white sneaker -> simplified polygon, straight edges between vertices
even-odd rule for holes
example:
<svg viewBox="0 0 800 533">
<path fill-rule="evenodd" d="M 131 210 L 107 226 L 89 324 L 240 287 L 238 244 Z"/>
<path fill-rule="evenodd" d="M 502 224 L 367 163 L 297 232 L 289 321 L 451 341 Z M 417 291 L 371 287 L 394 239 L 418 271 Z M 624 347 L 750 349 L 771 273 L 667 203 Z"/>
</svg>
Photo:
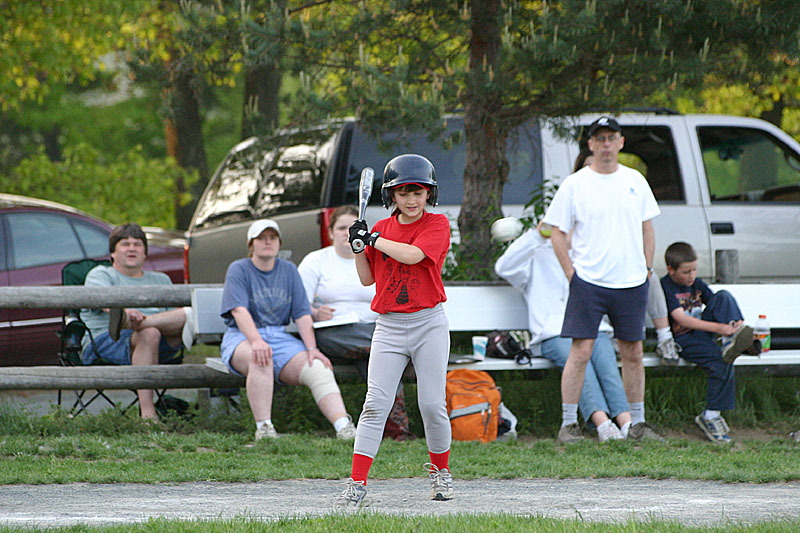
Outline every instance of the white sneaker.
<svg viewBox="0 0 800 533">
<path fill-rule="evenodd" d="M 354 440 L 356 436 L 356 427 L 354 424 L 350 415 L 347 415 L 348 421 L 347 425 L 342 428 L 336 432 L 336 438 L 339 440 Z"/>
<path fill-rule="evenodd" d="M 656 347 L 656 353 L 660 358 L 663 364 L 668 365 L 676 365 L 680 363 L 680 358 L 678 354 L 682 349 L 680 345 L 676 343 L 672 337 L 671 337 L 659 343 Z"/>
<path fill-rule="evenodd" d="M 349 512 L 356 512 L 363 508 L 369 507 L 371 504 L 368 498 L 366 498 L 367 491 L 362 481 L 354 481 L 351 477 L 346 483 L 346 488 L 336 501 L 335 506 L 338 510 Z"/>
<path fill-rule="evenodd" d="M 451 499 L 454 493 L 452 476 L 448 469 L 440 469 L 431 463 L 426 463 L 423 467 L 429 470 L 429 478 L 431 482 L 431 500 L 442 501 Z"/>
<path fill-rule="evenodd" d="M 598 439 L 600 443 L 602 443 L 611 440 L 623 440 L 624 438 L 620 430 L 613 422 L 609 421 L 610 423 L 605 424 L 601 424 L 597 431 L 598 435 Z"/>
<path fill-rule="evenodd" d="M 254 440 L 257 441 L 264 439 L 272 439 L 279 438 L 280 435 L 278 434 L 273 425 L 266 424 L 256 429 Z"/>
</svg>

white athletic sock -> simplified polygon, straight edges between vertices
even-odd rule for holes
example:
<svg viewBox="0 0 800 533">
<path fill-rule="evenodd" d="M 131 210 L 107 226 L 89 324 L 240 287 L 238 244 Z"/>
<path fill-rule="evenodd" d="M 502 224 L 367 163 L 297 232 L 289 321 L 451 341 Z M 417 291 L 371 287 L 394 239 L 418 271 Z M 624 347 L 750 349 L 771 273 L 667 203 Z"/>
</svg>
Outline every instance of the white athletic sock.
<svg viewBox="0 0 800 533">
<path fill-rule="evenodd" d="M 672 339 L 672 335 L 669 327 L 664 327 L 666 328 L 661 328 L 656 330 L 657 338 L 657 343 L 661 343 L 670 339 Z"/>
<path fill-rule="evenodd" d="M 256 421 L 256 426 L 258 430 L 264 426 L 272 426 L 272 424 L 271 419 L 264 419 L 266 420 Z"/>
<path fill-rule="evenodd" d="M 631 425 L 630 421 L 623 424 L 623 425 L 620 429 L 620 431 L 624 438 L 627 439 L 629 430 Z"/>
<path fill-rule="evenodd" d="M 720 411 L 716 410 L 710 410 L 706 409 L 703 414 L 703 417 L 708 420 L 709 420 L 720 417 L 721 413 Z"/>
<path fill-rule="evenodd" d="M 350 419 L 346 416 L 345 416 L 336 420 L 333 425 L 335 431 L 337 431 L 337 432 L 346 426 L 350 421 Z"/>
<path fill-rule="evenodd" d="M 645 421 L 645 411 L 644 402 L 629 402 L 630 411 L 632 420 L 632 424 L 637 424 Z"/>
<path fill-rule="evenodd" d="M 564 427 L 578 422 L 577 413 L 578 408 L 578 404 L 570 404 L 562 403 L 562 427 Z"/>
</svg>

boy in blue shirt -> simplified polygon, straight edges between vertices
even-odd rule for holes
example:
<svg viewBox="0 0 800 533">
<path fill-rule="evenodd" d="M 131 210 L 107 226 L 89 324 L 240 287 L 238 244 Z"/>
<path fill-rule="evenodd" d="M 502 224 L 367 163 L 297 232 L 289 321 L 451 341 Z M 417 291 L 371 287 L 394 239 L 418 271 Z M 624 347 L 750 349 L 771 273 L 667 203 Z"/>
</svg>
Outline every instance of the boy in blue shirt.
<svg viewBox="0 0 800 533">
<path fill-rule="evenodd" d="M 697 256 L 692 246 L 684 242 L 677 242 L 670 245 L 664 254 L 668 272 L 661 280 L 669 312 L 669 319 L 675 340 L 682 348 L 681 357 L 703 368 L 708 376 L 708 386 L 705 411 L 695 418 L 695 422 L 713 443 L 730 443 L 729 428 L 719 411 L 733 409 L 735 404 L 735 383 L 733 363 L 737 357 L 752 348 L 753 342 L 753 328 L 744 324 L 742 314 L 733 296 L 727 291 L 712 292 L 706 283 L 697 277 Z M 716 336 L 721 336 L 721 346 L 717 343 Z"/>
</svg>

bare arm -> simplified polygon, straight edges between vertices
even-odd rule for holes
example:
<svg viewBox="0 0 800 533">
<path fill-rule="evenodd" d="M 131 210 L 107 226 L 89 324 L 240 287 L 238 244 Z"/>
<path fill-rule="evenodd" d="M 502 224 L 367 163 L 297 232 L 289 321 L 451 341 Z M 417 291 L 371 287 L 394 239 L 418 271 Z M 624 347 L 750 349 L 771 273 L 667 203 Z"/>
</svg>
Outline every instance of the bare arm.
<svg viewBox="0 0 800 533">
<path fill-rule="evenodd" d="M 569 247 L 568 234 L 553 226 L 551 236 L 552 246 L 562 268 L 568 280 L 571 281 L 574 274 L 574 269 L 568 253 Z"/>
<path fill-rule="evenodd" d="M 708 321 L 696 318 L 686 313 L 683 308 L 678 307 L 671 312 L 670 315 L 676 323 L 688 329 L 695 330 L 705 331 L 721 335 L 733 335 L 738 327 L 728 324 Z"/>
<path fill-rule="evenodd" d="M 355 255 L 355 260 L 357 272 L 362 285 L 369 286 L 375 282 L 370 267 L 369 262 L 365 254 L 361 253 Z"/>
<path fill-rule="evenodd" d="M 384 253 L 396 260 L 402 263 L 411 265 L 419 263 L 426 257 L 422 250 L 414 245 L 388 240 L 381 236 L 376 240 L 374 245 L 375 249 Z"/>
<path fill-rule="evenodd" d="M 272 350 L 270 345 L 264 341 L 258 331 L 254 321 L 248 310 L 244 306 L 239 306 L 230 311 L 236 323 L 238 328 L 245 336 L 250 343 L 256 365 L 261 366 L 265 366 L 272 360 Z"/>
<path fill-rule="evenodd" d="M 642 223 L 643 239 L 643 245 L 646 265 L 652 268 L 653 264 L 655 247 L 655 237 L 653 225 L 651 220 L 647 220 Z"/>
<path fill-rule="evenodd" d="M 295 320 L 299 334 L 306 348 L 308 359 L 308 365 L 311 366 L 314 359 L 319 359 L 328 368 L 332 368 L 332 364 L 326 356 L 321 353 L 317 346 L 313 326 L 313 321 L 311 315 L 305 315 Z"/>
</svg>

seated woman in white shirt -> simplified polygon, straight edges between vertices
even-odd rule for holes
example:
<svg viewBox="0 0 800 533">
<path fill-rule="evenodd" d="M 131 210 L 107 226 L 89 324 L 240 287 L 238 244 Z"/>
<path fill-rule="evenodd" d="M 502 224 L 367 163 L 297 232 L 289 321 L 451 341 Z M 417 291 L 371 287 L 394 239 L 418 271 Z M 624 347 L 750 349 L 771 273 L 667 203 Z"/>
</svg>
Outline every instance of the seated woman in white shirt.
<svg viewBox="0 0 800 533">
<path fill-rule="evenodd" d="M 366 381 L 370 347 L 377 314 L 370 309 L 375 289 L 374 285 L 366 287 L 361 284 L 356 270 L 355 259 L 348 240 L 348 230 L 357 218 L 357 210 L 352 206 L 340 206 L 333 211 L 328 228 L 332 245 L 310 253 L 304 257 L 298 267 L 308 299 L 311 303 L 313 322 L 325 321 L 351 313 L 357 314 L 357 322 L 335 326 L 315 328 L 316 340 L 320 350 L 333 360 L 345 360 L 354 364 L 360 376 Z M 402 382 L 398 387 L 394 404 L 384 430 L 384 438 L 390 437 L 400 441 L 415 437 L 410 431 Z"/>
</svg>

